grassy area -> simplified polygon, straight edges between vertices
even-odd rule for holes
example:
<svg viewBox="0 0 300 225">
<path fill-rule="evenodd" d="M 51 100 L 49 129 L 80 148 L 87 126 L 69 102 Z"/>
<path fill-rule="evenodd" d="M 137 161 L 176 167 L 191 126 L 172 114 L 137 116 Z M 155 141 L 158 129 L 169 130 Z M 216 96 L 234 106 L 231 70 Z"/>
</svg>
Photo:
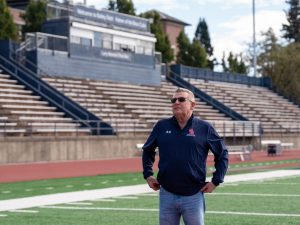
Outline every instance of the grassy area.
<svg viewBox="0 0 300 225">
<path fill-rule="evenodd" d="M 244 182 L 233 184 L 223 185 L 216 189 L 215 194 L 206 194 L 206 225 L 299 225 L 300 213 L 300 177 L 285 178 L 255 182 Z M 54 208 L 47 207 L 28 209 L 31 210 L 36 210 L 36 213 L 6 212 L 0 212 L 6 217 L 0 217 L 0 221 L 1 225 L 54 225 L 64 225 L 68 224 L 77 225 L 92 225 L 96 224 L 121 225 L 158 225 L 158 195 L 138 195 L 136 196 L 127 196 L 133 198 L 111 198 L 110 201 L 87 201 L 77 205 L 64 204 L 53 206 Z M 154 191 L 152 194 L 158 193 Z"/>
</svg>

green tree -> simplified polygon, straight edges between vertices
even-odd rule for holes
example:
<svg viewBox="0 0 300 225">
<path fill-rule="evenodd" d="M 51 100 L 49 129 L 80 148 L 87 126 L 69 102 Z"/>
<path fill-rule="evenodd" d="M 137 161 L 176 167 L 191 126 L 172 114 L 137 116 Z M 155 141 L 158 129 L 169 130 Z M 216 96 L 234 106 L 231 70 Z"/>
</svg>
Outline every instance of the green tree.
<svg viewBox="0 0 300 225">
<path fill-rule="evenodd" d="M 109 0 L 108 6 L 108 10 L 115 11 L 117 11 L 116 1 L 114 0 Z"/>
<path fill-rule="evenodd" d="M 154 10 L 141 14 L 140 16 L 144 18 L 152 19 L 151 28 L 150 26 L 151 31 L 155 36 L 157 40 L 156 44 L 155 45 L 155 50 L 162 53 L 162 60 L 164 63 L 168 63 L 172 61 L 174 58 L 174 54 L 168 37 L 163 31 L 162 24 L 160 20 L 160 16 L 159 13 Z"/>
<path fill-rule="evenodd" d="M 189 55 L 191 47 L 190 46 L 190 41 L 186 34 L 182 31 L 177 38 L 177 43 L 179 51 L 178 52 L 176 58 L 176 63 L 179 64 L 187 65 L 190 63 L 191 59 L 190 54 Z"/>
<path fill-rule="evenodd" d="M 207 66 L 207 62 L 206 57 L 207 57 L 205 49 L 201 45 L 199 41 L 195 38 L 194 38 L 192 44 L 186 34 L 182 31 L 177 38 L 177 44 L 179 49 L 176 62 L 179 64 L 201 68 L 206 68 Z"/>
<path fill-rule="evenodd" d="M 290 41 L 300 43 L 300 5 L 299 0 L 286 0 L 286 4 L 287 2 L 290 6 L 289 10 L 286 13 L 288 24 L 283 24 L 283 26 L 282 30 L 284 33 L 283 37 Z"/>
<path fill-rule="evenodd" d="M 204 18 L 200 18 L 195 33 L 195 39 L 199 41 L 202 46 L 204 47 L 207 54 L 207 63 L 209 68 L 213 70 L 214 66 L 214 63 L 216 60 L 217 59 L 213 58 L 213 48 L 211 44 L 211 41 L 209 32 L 207 24 Z"/>
<path fill-rule="evenodd" d="M 132 0 L 109 0 L 108 7 L 108 9 L 114 11 L 126 14 L 132 15 L 136 15 L 135 12 L 134 4 L 133 4 Z"/>
<path fill-rule="evenodd" d="M 277 55 L 280 51 L 281 46 L 278 42 L 278 39 L 275 34 L 272 28 L 268 28 L 270 29 L 266 32 L 264 32 L 260 35 L 262 35 L 263 39 L 262 41 L 257 43 L 258 50 L 257 54 L 257 58 L 258 72 L 264 76 L 268 76 L 271 77 L 275 76 L 276 71 L 274 69 L 275 61 L 277 61 Z"/>
<path fill-rule="evenodd" d="M 264 38 L 259 44 L 259 51 L 257 59 L 258 65 L 260 69 L 261 75 L 267 77 L 271 77 L 273 86 L 276 90 L 285 96 L 291 99 L 296 103 L 300 104 L 300 43 L 291 43 L 286 46 L 281 46 L 278 42 L 278 40 L 273 31 L 269 28 L 268 32 L 263 33 Z"/>
<path fill-rule="evenodd" d="M 13 21 L 12 15 L 10 13 L 6 3 L 6 0 L 0 0 L 0 40 L 6 40 L 8 39 L 17 40 L 17 28 Z"/>
<path fill-rule="evenodd" d="M 236 73 L 245 74 L 248 72 L 248 68 L 246 65 L 242 56 L 242 54 L 238 55 L 234 55 L 231 51 L 228 56 L 226 60 L 225 58 L 225 54 L 223 54 L 222 63 L 223 71 L 225 72 Z"/>
<path fill-rule="evenodd" d="M 191 59 L 189 65 L 195 67 L 202 68 L 206 68 L 207 66 L 207 61 L 206 59 L 207 57 L 205 49 L 203 48 L 198 40 L 194 39 L 191 45 L 190 44 L 189 54 Z"/>
<path fill-rule="evenodd" d="M 43 22 L 46 20 L 46 0 L 39 0 L 35 1 L 31 0 L 29 4 L 26 9 L 24 14 L 22 14 L 22 18 L 24 19 L 25 23 L 25 24 L 22 29 L 22 30 L 23 38 L 27 32 L 39 32 L 41 31 Z"/>
</svg>

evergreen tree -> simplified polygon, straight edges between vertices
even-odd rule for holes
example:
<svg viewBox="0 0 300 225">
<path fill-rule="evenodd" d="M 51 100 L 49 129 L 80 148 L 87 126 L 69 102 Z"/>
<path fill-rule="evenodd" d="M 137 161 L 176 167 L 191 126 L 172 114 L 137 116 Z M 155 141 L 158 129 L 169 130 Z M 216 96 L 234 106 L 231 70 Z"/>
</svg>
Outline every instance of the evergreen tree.
<svg viewBox="0 0 300 225">
<path fill-rule="evenodd" d="M 108 6 L 108 10 L 115 11 L 117 11 L 116 2 L 115 0 L 109 0 Z"/>
<path fill-rule="evenodd" d="M 190 54 L 189 55 L 191 47 L 189 46 L 191 45 L 189 40 L 186 34 L 182 31 L 177 38 L 177 42 L 179 50 L 177 54 L 176 61 L 177 65 L 178 64 L 188 65 L 190 63 L 191 59 Z"/>
<path fill-rule="evenodd" d="M 108 7 L 108 9 L 114 11 L 126 14 L 132 15 L 136 15 L 135 12 L 134 4 L 133 4 L 132 0 L 109 0 Z"/>
<path fill-rule="evenodd" d="M 191 44 L 189 39 L 187 36 L 184 32 L 181 32 L 177 38 L 177 42 L 179 50 L 177 57 L 176 63 L 194 67 L 202 68 L 206 68 L 207 66 L 206 53 L 204 47 L 201 46 L 200 42 L 196 39 L 194 38 L 193 42 Z"/>
<path fill-rule="evenodd" d="M 22 16 L 25 22 L 25 24 L 22 29 L 23 38 L 25 35 L 25 33 L 30 32 L 39 32 L 41 31 L 43 22 L 46 20 L 46 15 L 47 17 L 46 10 L 46 1 L 44 0 L 39 0 L 35 1 L 31 0 L 29 4 L 26 9 L 25 13 Z"/>
<path fill-rule="evenodd" d="M 190 46 L 189 54 L 191 59 L 188 65 L 195 67 L 202 68 L 206 68 L 207 66 L 206 54 L 205 49 L 201 46 L 199 41 L 195 39 L 194 39 L 191 45 Z"/>
<path fill-rule="evenodd" d="M 174 58 L 174 54 L 168 37 L 163 31 L 162 25 L 160 20 L 160 16 L 159 13 L 153 10 L 142 14 L 140 16 L 144 18 L 152 19 L 153 21 L 151 25 L 151 34 L 152 32 L 155 36 L 157 40 L 156 44 L 155 45 L 155 50 L 162 53 L 162 60 L 164 63 L 168 63 L 172 61 Z"/>
<path fill-rule="evenodd" d="M 286 0 L 286 4 L 287 2 L 290 6 L 289 10 L 286 13 L 288 24 L 289 25 L 284 24 L 282 29 L 284 33 L 283 37 L 290 41 L 290 40 L 294 42 L 300 43 L 300 5 L 299 0 Z"/>
<path fill-rule="evenodd" d="M 13 19 L 12 15 L 11 15 L 6 3 L 6 0 L 0 0 L 0 40 L 9 40 L 7 39 L 17 40 L 17 28 L 13 21 Z"/>
<path fill-rule="evenodd" d="M 207 63 L 209 68 L 213 70 L 214 66 L 214 61 L 217 60 L 213 58 L 213 48 L 211 44 L 210 36 L 207 24 L 204 18 L 200 18 L 195 33 L 195 39 L 199 41 L 202 46 L 204 47 L 207 54 Z"/>
<path fill-rule="evenodd" d="M 225 56 L 225 52 L 223 52 L 222 60 L 221 65 L 224 73 L 225 72 L 229 72 L 228 65 L 227 67 Z"/>
<path fill-rule="evenodd" d="M 227 60 L 225 60 L 225 56 L 223 53 L 222 63 L 223 71 L 225 72 L 236 73 L 245 74 L 248 72 L 248 68 L 245 63 L 241 54 L 238 56 L 239 55 L 235 55 L 231 52 L 230 51 L 228 58 L 227 56 Z"/>
</svg>

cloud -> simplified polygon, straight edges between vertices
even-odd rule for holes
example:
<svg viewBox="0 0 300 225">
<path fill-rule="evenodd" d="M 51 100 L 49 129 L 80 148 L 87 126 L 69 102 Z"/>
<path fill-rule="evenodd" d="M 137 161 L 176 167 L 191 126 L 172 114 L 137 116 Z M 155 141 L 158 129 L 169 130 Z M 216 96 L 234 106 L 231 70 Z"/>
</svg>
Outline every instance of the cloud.
<svg viewBox="0 0 300 225">
<path fill-rule="evenodd" d="M 181 1 L 175 0 L 134 0 L 133 2 L 135 6 L 138 6 L 137 5 L 142 8 L 148 8 L 157 9 L 166 12 L 171 12 L 175 10 L 179 10 L 188 11 L 186 10 L 190 9 L 190 4 Z M 138 11 L 138 7 L 135 8 L 137 8 Z"/>
<path fill-rule="evenodd" d="M 200 5 L 217 4 L 222 7 L 230 7 L 230 8 L 238 6 L 247 5 L 251 5 L 252 7 L 252 1 L 250 0 L 225 0 L 227 1 L 221 0 L 194 0 L 194 2 Z M 273 1 L 267 0 L 255 0 L 255 4 L 257 7 L 268 6 L 280 5 L 282 4 L 282 0 L 271 0 Z"/>
<path fill-rule="evenodd" d="M 213 44 L 215 47 L 215 53 L 218 58 L 222 57 L 223 52 L 224 50 L 228 55 L 229 51 L 233 52 L 237 54 L 247 49 L 247 44 L 252 43 L 253 38 L 253 34 L 252 15 L 246 15 L 237 17 L 229 21 L 221 23 L 218 26 L 224 31 L 223 35 L 217 34 L 212 34 Z M 278 38 L 281 36 L 281 32 L 282 24 L 286 22 L 286 18 L 284 12 L 267 10 L 263 10 L 256 13 L 256 40 L 259 41 L 262 39 L 261 32 L 265 32 L 271 27 L 274 31 Z M 220 48 L 222 51 L 219 51 Z"/>
</svg>

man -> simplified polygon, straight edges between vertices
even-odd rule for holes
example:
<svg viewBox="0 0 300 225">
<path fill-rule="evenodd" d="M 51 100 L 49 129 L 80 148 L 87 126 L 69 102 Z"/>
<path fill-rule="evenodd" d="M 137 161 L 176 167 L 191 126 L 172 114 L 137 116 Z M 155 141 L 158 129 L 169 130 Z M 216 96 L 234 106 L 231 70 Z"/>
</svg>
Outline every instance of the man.
<svg viewBox="0 0 300 225">
<path fill-rule="evenodd" d="M 143 147 L 143 174 L 150 188 L 156 191 L 160 189 L 160 201 L 159 205 L 160 211 L 160 225 L 179 225 L 181 216 L 186 225 L 204 225 L 204 212 L 205 208 L 204 193 L 208 193 L 213 192 L 216 187 L 223 182 L 228 165 L 228 152 L 223 141 L 212 126 L 208 123 L 204 121 L 194 117 L 193 112 L 195 105 L 195 98 L 193 93 L 186 89 L 178 88 L 175 92 L 171 101 L 172 105 L 173 117 L 161 120 L 157 122 Z M 209 149 L 214 155 L 216 169 L 210 182 L 206 182 L 206 161 Z M 155 158 L 155 150 L 157 146 L 159 149 L 159 170 L 157 180 L 153 175 L 152 169 Z"/>
</svg>

